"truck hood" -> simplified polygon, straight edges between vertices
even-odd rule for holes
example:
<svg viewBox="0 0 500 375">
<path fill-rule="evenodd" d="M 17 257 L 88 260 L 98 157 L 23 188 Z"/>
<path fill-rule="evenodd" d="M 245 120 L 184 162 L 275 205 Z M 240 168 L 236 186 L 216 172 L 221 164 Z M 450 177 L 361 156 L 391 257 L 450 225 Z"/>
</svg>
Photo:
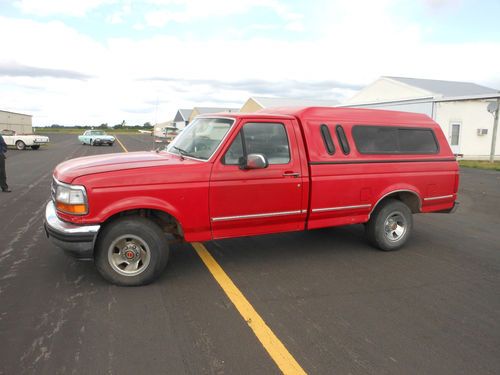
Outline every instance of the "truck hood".
<svg viewBox="0 0 500 375">
<path fill-rule="evenodd" d="M 54 171 L 54 177 L 60 181 L 67 183 L 72 183 L 75 178 L 81 177 L 86 175 L 140 168 L 155 167 L 166 165 L 180 165 L 199 164 L 199 161 L 187 159 L 182 160 L 175 155 L 164 152 L 157 153 L 155 152 L 129 152 L 131 153 L 108 154 L 77 158 L 66 161 L 58 165 Z"/>
</svg>

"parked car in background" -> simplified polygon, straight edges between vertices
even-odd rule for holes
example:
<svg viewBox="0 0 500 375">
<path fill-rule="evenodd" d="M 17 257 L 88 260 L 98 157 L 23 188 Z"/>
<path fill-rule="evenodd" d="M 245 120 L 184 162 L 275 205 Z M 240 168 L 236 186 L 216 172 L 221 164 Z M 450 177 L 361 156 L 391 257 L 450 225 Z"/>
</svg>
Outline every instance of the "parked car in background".
<svg viewBox="0 0 500 375">
<path fill-rule="evenodd" d="M 19 150 L 23 150 L 29 147 L 34 150 L 39 150 L 40 146 L 49 143 L 49 137 L 41 135 L 27 134 L 19 134 L 13 130 L 5 129 L 0 132 L 8 146 L 14 146 Z"/>
<path fill-rule="evenodd" d="M 106 144 L 110 146 L 114 145 L 115 137 L 108 135 L 102 130 L 86 130 L 83 134 L 78 136 L 78 140 L 83 144 L 87 144 L 95 146 L 96 145 L 101 145 Z"/>
<path fill-rule="evenodd" d="M 196 118 L 163 152 L 141 152 L 101 155 L 68 160 L 57 166 L 53 174 L 52 197 L 46 208 L 45 225 L 47 234 L 56 245 L 79 258 L 93 258 L 100 273 L 109 281 L 121 285 L 143 285 L 155 280 L 167 265 L 169 239 L 194 242 L 364 223 L 369 242 L 383 251 L 399 250 L 407 241 L 413 230 L 413 214 L 434 212 L 449 213 L 455 209 L 459 182 L 458 164 L 439 125 L 426 115 L 369 109 L 311 108 L 266 109 L 265 113 L 214 114 Z"/>
</svg>

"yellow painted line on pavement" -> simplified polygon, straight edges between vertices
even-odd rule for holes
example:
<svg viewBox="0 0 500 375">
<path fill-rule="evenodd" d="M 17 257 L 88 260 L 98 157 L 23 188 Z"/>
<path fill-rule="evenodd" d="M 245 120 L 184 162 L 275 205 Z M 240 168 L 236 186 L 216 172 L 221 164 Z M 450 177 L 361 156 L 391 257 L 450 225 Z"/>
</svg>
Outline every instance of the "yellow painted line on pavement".
<svg viewBox="0 0 500 375">
<path fill-rule="evenodd" d="M 200 243 L 192 243 L 192 245 L 210 272 L 239 312 L 278 367 L 285 374 L 307 374 L 278 338 L 264 321 L 246 298 L 208 251 L 204 245 Z"/>
<path fill-rule="evenodd" d="M 125 152 L 127 153 L 128 151 L 126 148 L 116 135 L 114 135 L 116 141 L 117 141 L 124 151 Z"/>
</svg>

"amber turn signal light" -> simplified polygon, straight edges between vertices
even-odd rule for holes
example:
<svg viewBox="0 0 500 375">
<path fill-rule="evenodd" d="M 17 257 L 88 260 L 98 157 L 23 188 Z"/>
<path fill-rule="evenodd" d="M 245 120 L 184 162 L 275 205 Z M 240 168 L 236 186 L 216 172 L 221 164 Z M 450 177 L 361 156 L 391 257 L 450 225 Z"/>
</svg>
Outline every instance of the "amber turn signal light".
<svg viewBox="0 0 500 375">
<path fill-rule="evenodd" d="M 60 211 L 72 214 L 77 214 L 81 215 L 86 213 L 86 205 L 82 204 L 67 204 L 59 202 L 56 202 L 56 208 Z"/>
</svg>

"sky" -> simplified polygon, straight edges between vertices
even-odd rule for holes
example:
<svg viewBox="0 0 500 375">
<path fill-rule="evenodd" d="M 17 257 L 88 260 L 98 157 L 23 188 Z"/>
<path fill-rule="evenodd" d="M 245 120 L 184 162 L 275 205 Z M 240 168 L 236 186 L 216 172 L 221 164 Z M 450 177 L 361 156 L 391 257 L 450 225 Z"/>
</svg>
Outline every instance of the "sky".
<svg viewBox="0 0 500 375">
<path fill-rule="evenodd" d="M 396 76 L 473 82 L 500 90 L 500 1 L 496 0 L 316 0 L 64 0 L 0 0 L 0 109 L 33 115 L 33 126 L 121 124 L 138 125 L 172 120 L 178 109 L 199 106 L 238 108 L 251 96 L 267 96 L 344 101 L 381 76 Z"/>
</svg>

